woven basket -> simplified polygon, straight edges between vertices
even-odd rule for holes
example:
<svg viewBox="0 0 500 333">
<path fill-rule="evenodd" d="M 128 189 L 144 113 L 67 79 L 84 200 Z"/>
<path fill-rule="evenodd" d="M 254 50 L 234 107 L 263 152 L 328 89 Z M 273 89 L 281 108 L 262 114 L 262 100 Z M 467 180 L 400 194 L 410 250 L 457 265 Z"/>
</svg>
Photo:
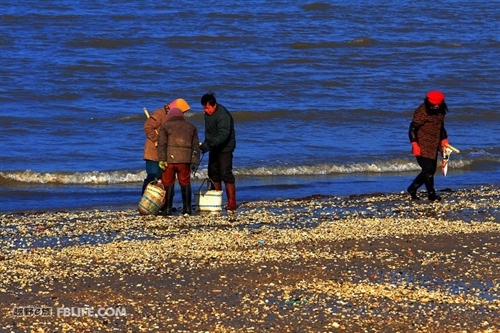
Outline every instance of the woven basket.
<svg viewBox="0 0 500 333">
<path fill-rule="evenodd" d="M 148 184 L 140 201 L 138 205 L 138 210 L 141 215 L 154 215 L 158 214 L 160 210 L 163 206 L 165 202 L 165 196 L 166 192 L 164 188 L 163 184 L 159 183 L 155 181 Z"/>
<path fill-rule="evenodd" d="M 207 177 L 202 183 L 198 191 L 194 191 L 195 200 L 196 206 L 196 211 L 203 211 L 218 212 L 222 211 L 222 195 L 223 191 L 214 190 L 210 190 L 209 188 L 211 180 Z M 207 190 L 201 190 L 205 182 L 207 182 Z"/>
</svg>

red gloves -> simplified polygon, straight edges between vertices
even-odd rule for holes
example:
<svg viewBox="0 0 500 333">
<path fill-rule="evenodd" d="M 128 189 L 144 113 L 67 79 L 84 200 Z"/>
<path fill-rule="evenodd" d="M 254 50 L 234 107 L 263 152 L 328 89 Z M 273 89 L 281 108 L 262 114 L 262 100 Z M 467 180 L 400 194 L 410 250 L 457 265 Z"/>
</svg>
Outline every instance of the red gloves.
<svg viewBox="0 0 500 333">
<path fill-rule="evenodd" d="M 421 155 L 421 151 L 419 146 L 417 142 L 411 142 L 412 148 L 412 152 L 414 156 L 419 156 Z"/>
<path fill-rule="evenodd" d="M 421 150 L 417 142 L 411 142 L 412 148 L 412 154 L 415 156 L 420 156 L 421 154 Z M 441 147 L 444 148 L 449 146 L 449 142 L 448 139 L 444 139 L 442 140 L 441 141 Z"/>
<path fill-rule="evenodd" d="M 442 139 L 441 142 L 441 151 L 444 152 L 445 152 L 445 148 L 446 148 L 450 145 L 448 139 Z"/>
</svg>

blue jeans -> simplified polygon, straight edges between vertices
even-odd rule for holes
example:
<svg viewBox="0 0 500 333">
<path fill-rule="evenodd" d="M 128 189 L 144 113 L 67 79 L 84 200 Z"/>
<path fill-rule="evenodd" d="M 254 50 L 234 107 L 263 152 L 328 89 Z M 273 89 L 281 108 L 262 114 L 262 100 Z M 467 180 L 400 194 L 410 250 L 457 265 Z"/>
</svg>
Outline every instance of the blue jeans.
<svg viewBox="0 0 500 333">
<path fill-rule="evenodd" d="M 144 194 L 144 191 L 148 184 L 156 179 L 160 180 L 162 176 L 162 171 L 160 167 L 159 166 L 159 162 L 157 161 L 146 160 L 146 171 L 147 175 L 143 183 L 142 191 L 141 195 Z"/>
</svg>

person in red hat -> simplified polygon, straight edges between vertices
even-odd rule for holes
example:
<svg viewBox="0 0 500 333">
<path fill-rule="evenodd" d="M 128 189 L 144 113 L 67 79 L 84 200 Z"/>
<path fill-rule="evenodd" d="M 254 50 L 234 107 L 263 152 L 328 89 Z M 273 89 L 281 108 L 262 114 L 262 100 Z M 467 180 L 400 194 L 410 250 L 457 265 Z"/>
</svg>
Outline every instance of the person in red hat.
<svg viewBox="0 0 500 333">
<path fill-rule="evenodd" d="M 442 198 L 436 194 L 434 187 L 434 177 L 437 167 L 437 158 L 439 150 L 449 145 L 447 133 L 444 124 L 445 116 L 448 111 L 448 108 L 445 102 L 445 97 L 443 93 L 439 91 L 429 91 L 422 104 L 418 106 L 414 113 L 412 121 L 409 127 L 409 137 L 412 147 L 412 152 L 421 168 L 421 171 L 410 185 L 407 190 L 410 195 L 412 200 L 418 200 L 417 191 L 422 185 L 426 186 L 429 201 L 438 201 Z"/>
</svg>

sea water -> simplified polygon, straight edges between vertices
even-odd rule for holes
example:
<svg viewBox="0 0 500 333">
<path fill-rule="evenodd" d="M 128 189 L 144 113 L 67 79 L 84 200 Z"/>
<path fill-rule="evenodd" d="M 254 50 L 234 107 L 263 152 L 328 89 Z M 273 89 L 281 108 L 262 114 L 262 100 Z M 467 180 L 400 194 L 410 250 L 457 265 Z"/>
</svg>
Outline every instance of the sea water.
<svg viewBox="0 0 500 333">
<path fill-rule="evenodd" d="M 451 144 L 460 149 L 460 154 L 452 153 L 447 177 L 436 174 L 436 189 L 451 189 L 500 183 L 500 8 L 497 2 L 461 1 L 358 1 L 246 1 L 241 3 L 206 1 L 173 2 L 157 1 L 102 2 L 64 1 L 5 1 L 1 3 L 0 66 L 0 211 L 136 208 L 145 174 L 143 158 L 145 107 L 151 111 L 177 98 L 183 98 L 192 106 L 185 118 L 197 126 L 201 140 L 204 136 L 203 112 L 199 100 L 204 93 L 214 91 L 218 101 L 231 112 L 235 120 L 237 143 L 234 159 L 238 202 L 295 198 L 316 194 L 341 195 L 404 191 L 420 170 L 411 152 L 407 131 L 414 111 L 429 90 L 443 90 L 449 109 L 445 123 Z M 208 156 L 204 156 L 192 186 L 196 190 L 206 176 Z M 180 190 L 174 200 L 181 205 Z"/>
</svg>

